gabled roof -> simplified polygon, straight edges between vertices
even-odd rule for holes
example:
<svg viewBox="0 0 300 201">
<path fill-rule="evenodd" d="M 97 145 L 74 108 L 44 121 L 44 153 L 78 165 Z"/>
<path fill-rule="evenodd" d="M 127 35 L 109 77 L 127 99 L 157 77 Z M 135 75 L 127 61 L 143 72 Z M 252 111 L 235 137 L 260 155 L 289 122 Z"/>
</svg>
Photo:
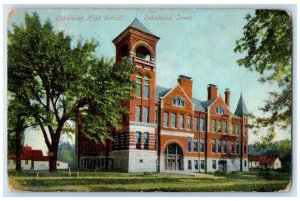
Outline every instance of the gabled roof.
<svg viewBox="0 0 300 201">
<path fill-rule="evenodd" d="M 201 103 L 201 101 L 195 98 L 192 98 L 192 101 L 195 105 L 195 110 L 198 111 L 205 111 L 205 109 Z"/>
<path fill-rule="evenodd" d="M 204 108 L 205 109 L 206 109 L 214 102 L 216 98 L 215 99 L 211 99 L 206 101 L 201 101 L 201 103 Z"/>
<path fill-rule="evenodd" d="M 234 114 L 241 117 L 242 115 L 246 115 L 249 114 L 244 101 L 243 98 L 242 94 L 241 94 L 237 107 Z"/>
<path fill-rule="evenodd" d="M 149 29 L 144 26 L 137 17 L 136 17 L 130 25 L 131 26 L 136 28 L 144 32 L 152 34 Z"/>
<path fill-rule="evenodd" d="M 250 162 L 251 161 L 254 161 L 262 163 L 274 163 L 276 159 L 276 157 L 266 157 L 252 156 L 254 157 L 249 157 Z"/>
<path fill-rule="evenodd" d="M 166 94 L 172 89 L 159 86 L 156 86 L 155 95 L 155 101 L 158 102 L 160 101 L 160 97 L 162 97 L 166 95 Z"/>
</svg>

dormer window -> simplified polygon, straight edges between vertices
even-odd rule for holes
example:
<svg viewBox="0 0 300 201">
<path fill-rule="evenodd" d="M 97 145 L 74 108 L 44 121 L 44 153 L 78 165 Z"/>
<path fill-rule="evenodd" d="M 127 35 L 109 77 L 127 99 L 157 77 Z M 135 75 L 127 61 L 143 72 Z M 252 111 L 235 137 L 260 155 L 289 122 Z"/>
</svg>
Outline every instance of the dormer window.
<svg viewBox="0 0 300 201">
<path fill-rule="evenodd" d="M 218 114 L 224 115 L 224 108 L 222 106 L 218 106 L 215 108 L 215 112 Z"/>
<path fill-rule="evenodd" d="M 183 106 L 185 106 L 185 102 L 182 98 L 178 97 L 176 97 L 172 99 L 173 106 L 185 107 Z"/>
</svg>

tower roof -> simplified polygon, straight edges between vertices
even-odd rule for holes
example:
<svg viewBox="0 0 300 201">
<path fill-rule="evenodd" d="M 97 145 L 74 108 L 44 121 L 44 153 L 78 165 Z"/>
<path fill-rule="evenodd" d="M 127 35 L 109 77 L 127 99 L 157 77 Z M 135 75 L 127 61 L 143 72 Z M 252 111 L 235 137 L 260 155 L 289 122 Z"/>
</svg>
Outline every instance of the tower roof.
<svg viewBox="0 0 300 201">
<path fill-rule="evenodd" d="M 130 25 L 131 26 L 136 28 L 144 32 L 152 34 L 149 29 L 144 26 L 137 17 L 136 17 Z"/>
<path fill-rule="evenodd" d="M 250 113 L 248 111 L 247 109 L 244 101 L 243 98 L 242 94 L 241 94 L 237 107 L 234 114 L 238 116 L 246 115 Z"/>
</svg>

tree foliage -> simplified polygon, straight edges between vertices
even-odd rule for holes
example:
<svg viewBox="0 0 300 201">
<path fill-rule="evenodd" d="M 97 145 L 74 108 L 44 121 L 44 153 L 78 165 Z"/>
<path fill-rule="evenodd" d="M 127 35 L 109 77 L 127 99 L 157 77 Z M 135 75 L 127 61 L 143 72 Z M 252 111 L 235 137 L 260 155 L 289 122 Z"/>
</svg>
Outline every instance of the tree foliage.
<svg viewBox="0 0 300 201">
<path fill-rule="evenodd" d="M 76 159 L 75 146 L 67 142 L 63 142 L 59 144 L 58 149 L 58 160 L 64 162 L 68 163 L 69 167 L 72 169 L 76 167 Z"/>
<path fill-rule="evenodd" d="M 256 10 L 252 17 L 249 13 L 246 17 L 247 23 L 244 27 L 243 37 L 237 41 L 234 51 L 245 54 L 245 57 L 238 60 L 237 63 L 252 71 L 257 71 L 260 75 L 259 81 L 263 83 L 268 82 L 275 85 L 273 87 L 278 89 L 269 92 L 270 98 L 265 101 L 265 105 L 259 109 L 267 115 L 263 116 L 255 117 L 254 124 L 256 128 L 265 127 L 269 127 L 270 133 L 264 140 L 272 140 L 275 135 L 275 127 L 286 128 L 290 126 L 292 119 L 292 81 L 291 77 L 292 65 L 291 61 L 292 51 L 292 30 L 291 17 L 289 13 L 283 10 Z"/>
<path fill-rule="evenodd" d="M 26 14 L 25 19 L 25 25 L 13 25 L 13 31 L 8 33 L 8 89 L 11 93 L 20 95 L 20 103 L 30 111 L 28 116 L 34 118 L 34 121 L 39 125 L 50 153 L 49 162 L 50 171 L 56 171 L 56 165 L 58 145 L 62 132 L 69 132 L 73 130 L 69 121 L 73 120 L 77 117 L 87 119 L 83 122 L 86 129 L 87 133 L 98 139 L 105 138 L 108 136 L 108 132 L 104 128 L 108 126 L 117 127 L 120 123 L 120 115 L 127 110 L 121 105 L 121 101 L 130 99 L 130 93 L 133 89 L 133 85 L 129 78 L 130 74 L 134 72 L 134 68 L 126 59 L 116 65 L 110 60 L 97 58 L 95 51 L 99 43 L 93 40 L 84 42 L 80 41 L 73 45 L 70 37 L 61 32 L 55 32 L 49 20 L 42 24 L 37 13 L 33 13 L 33 15 Z"/>
<path fill-rule="evenodd" d="M 272 156 L 279 157 L 280 160 L 282 164 L 282 168 L 287 171 L 289 171 L 291 170 L 292 162 L 291 164 L 292 156 L 291 158 L 292 152 L 292 145 L 290 140 L 280 140 L 282 141 L 277 141 L 270 143 L 267 145 L 257 144 L 257 148 L 256 149 L 260 151 L 265 149 L 264 156 Z"/>
</svg>

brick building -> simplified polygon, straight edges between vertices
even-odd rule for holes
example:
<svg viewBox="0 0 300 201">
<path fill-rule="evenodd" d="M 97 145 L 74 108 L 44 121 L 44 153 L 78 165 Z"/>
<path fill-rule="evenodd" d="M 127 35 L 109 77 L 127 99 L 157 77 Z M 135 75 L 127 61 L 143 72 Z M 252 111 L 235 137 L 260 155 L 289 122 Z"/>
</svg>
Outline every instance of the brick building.
<svg viewBox="0 0 300 201">
<path fill-rule="evenodd" d="M 230 90 L 226 89 L 224 93 L 225 100 L 219 95 L 217 86 L 212 84 L 207 85 L 207 100 L 202 101 L 194 98 L 192 93 L 193 79 L 184 75 L 179 75 L 177 84 L 172 88 L 160 87 L 156 81 L 156 44 L 160 38 L 151 33 L 137 18 L 113 40 L 116 50 L 116 63 L 123 57 L 129 57 L 136 68 L 136 73 L 130 77 L 136 81 L 136 93 L 127 106 L 131 112 L 123 117 L 123 128 L 112 133 L 113 141 L 107 141 L 105 145 L 96 143 L 79 134 L 78 139 L 78 164 L 80 168 L 104 168 L 127 172 L 153 172 L 176 171 L 207 172 L 222 171 L 226 172 L 237 171 L 248 171 L 248 131 L 247 127 L 248 119 L 248 112 L 241 94 L 238 104 L 233 114 L 230 109 Z"/>
</svg>

